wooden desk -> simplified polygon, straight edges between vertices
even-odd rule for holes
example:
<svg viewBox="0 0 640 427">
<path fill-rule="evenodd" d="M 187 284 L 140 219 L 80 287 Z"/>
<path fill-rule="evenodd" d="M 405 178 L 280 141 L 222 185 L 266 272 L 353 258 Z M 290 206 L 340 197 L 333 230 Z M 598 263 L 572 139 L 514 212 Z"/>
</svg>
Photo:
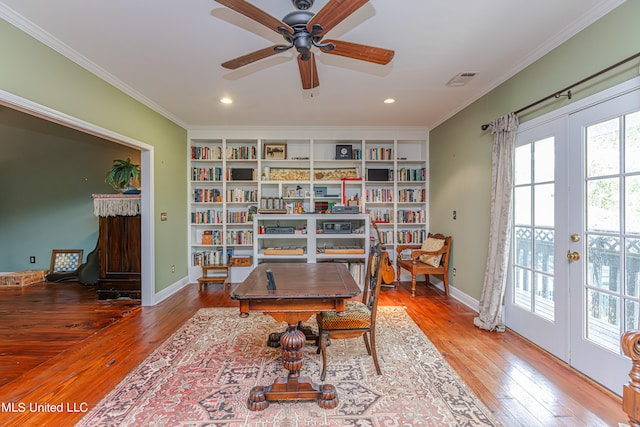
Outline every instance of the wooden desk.
<svg viewBox="0 0 640 427">
<path fill-rule="evenodd" d="M 278 378 L 272 385 L 254 387 L 249 394 L 248 405 L 249 410 L 262 410 L 268 407 L 270 401 L 285 400 L 316 400 L 322 408 L 331 409 L 336 407 L 338 403 L 337 393 L 334 385 L 326 384 L 319 386 L 311 381 L 309 377 L 299 376 L 304 362 L 304 354 L 303 350 L 306 340 L 304 333 L 298 329 L 298 323 L 308 320 L 313 314 L 323 311 L 344 312 L 346 301 L 360 293 L 360 289 L 344 265 L 337 263 L 305 264 L 299 263 L 266 263 L 258 266 L 231 294 L 232 298 L 240 301 L 240 317 L 247 317 L 250 312 L 257 312 L 271 315 L 276 320 L 287 323 L 287 330 L 279 337 L 283 352 L 283 365 L 289 372 L 288 377 Z M 267 290 L 266 269 L 272 269 L 276 284 L 276 290 Z"/>
</svg>

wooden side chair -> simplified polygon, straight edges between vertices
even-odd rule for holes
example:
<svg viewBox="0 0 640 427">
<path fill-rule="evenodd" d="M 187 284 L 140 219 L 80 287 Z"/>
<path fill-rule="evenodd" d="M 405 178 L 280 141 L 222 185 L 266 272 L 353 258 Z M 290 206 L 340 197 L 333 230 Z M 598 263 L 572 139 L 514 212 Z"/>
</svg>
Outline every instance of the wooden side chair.
<svg viewBox="0 0 640 427">
<path fill-rule="evenodd" d="M 397 279 L 399 284 L 402 269 L 409 271 L 412 277 L 412 285 L 411 294 L 415 297 L 416 281 L 416 276 L 420 274 L 425 274 L 425 284 L 429 285 L 429 275 L 434 274 L 443 276 L 445 295 L 449 297 L 449 278 L 448 274 L 451 244 L 451 237 L 440 234 L 435 234 L 429 233 L 428 237 L 422 245 L 399 245 L 397 248 L 396 263 L 397 269 Z M 410 256 L 407 256 L 402 253 L 410 249 Z"/>
<path fill-rule="evenodd" d="M 342 339 L 363 336 L 368 355 L 372 355 L 376 371 L 381 376 L 381 371 L 377 357 L 375 342 L 376 315 L 382 279 L 381 245 L 377 243 L 372 247 L 367 261 L 365 286 L 363 291 L 362 302 L 347 300 L 345 314 L 339 317 L 336 312 L 326 311 L 316 315 L 319 334 L 318 352 L 322 354 L 323 367 L 321 377 L 322 382 L 326 376 L 326 353 L 327 339 Z"/>
</svg>

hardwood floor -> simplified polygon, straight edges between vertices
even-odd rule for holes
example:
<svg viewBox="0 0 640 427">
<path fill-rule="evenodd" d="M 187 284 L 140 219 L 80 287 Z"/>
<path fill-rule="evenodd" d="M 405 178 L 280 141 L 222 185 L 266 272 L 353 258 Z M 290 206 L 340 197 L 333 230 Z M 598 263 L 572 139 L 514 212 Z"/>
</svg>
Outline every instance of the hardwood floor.
<svg viewBox="0 0 640 427">
<path fill-rule="evenodd" d="M 0 329 L 0 426 L 48 425 L 71 425 L 82 417 L 84 411 L 91 408 L 131 370 L 201 307 L 238 306 L 229 297 L 229 291 L 215 285 L 198 292 L 197 284 L 191 284 L 157 306 L 137 308 L 131 300 L 103 301 L 91 298 L 91 290 L 76 283 L 33 285 L 18 291 L 0 289 L 0 311 L 2 318 Z M 409 283 L 404 283 L 398 288 L 384 288 L 379 304 L 403 306 L 460 376 L 505 426 L 614 426 L 627 421 L 619 398 L 591 382 L 510 331 L 499 333 L 482 331 L 472 326 L 474 312 L 452 298 L 445 298 L 439 290 L 419 284 L 416 297 L 411 297 Z M 48 405 L 49 411 L 30 412 L 30 404 Z M 62 412 L 52 412 L 61 404 Z"/>
</svg>

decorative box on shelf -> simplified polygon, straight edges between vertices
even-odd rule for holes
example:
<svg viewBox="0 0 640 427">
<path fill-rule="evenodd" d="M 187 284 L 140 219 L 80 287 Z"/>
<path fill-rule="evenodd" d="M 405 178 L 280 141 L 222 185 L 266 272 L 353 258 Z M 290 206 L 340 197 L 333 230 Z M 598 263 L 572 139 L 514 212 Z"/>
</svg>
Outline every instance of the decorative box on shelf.
<svg viewBox="0 0 640 427">
<path fill-rule="evenodd" d="M 251 266 L 253 261 L 251 256 L 248 256 L 244 257 L 231 257 L 229 263 L 232 266 L 238 266 L 236 267 L 245 266 Z"/>
</svg>

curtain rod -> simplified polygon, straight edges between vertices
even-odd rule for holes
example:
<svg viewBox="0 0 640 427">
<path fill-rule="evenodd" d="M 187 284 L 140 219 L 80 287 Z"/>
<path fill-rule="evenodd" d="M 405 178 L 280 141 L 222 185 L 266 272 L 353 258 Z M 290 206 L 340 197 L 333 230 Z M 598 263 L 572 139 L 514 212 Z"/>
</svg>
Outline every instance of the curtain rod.
<svg viewBox="0 0 640 427">
<path fill-rule="evenodd" d="M 575 87 L 607 72 L 636 58 L 640 57 L 640 52 L 635 54 L 612 65 L 593 74 L 563 89 L 532 103 L 513 112 L 515 114 L 522 112 L 552 98 L 558 98 L 566 95 L 570 100 L 572 95 L 570 88 L 571 89 Z M 491 125 L 489 124 L 483 124 L 480 128 L 484 131 L 488 129 Z M 567 94 L 563 95 L 563 92 L 567 92 Z"/>
</svg>

